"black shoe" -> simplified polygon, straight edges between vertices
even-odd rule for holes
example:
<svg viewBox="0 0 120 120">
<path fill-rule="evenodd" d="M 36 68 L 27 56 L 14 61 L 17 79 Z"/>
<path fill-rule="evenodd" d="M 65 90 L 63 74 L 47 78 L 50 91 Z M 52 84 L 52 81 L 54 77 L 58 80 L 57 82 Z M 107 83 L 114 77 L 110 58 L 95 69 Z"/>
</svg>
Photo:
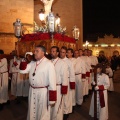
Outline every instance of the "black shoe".
<svg viewBox="0 0 120 120">
<path fill-rule="evenodd" d="M 63 120 L 67 120 L 69 116 L 69 114 L 64 114 L 63 116 Z"/>
<path fill-rule="evenodd" d="M 77 107 L 81 107 L 82 105 L 77 104 L 76 103 Z"/>
<path fill-rule="evenodd" d="M 19 97 L 15 99 L 15 103 L 18 104 L 22 103 L 21 102 L 20 98 Z"/>
<path fill-rule="evenodd" d="M 6 104 L 6 105 L 10 105 L 10 100 L 8 100 Z"/>
<path fill-rule="evenodd" d="M 0 111 L 4 110 L 3 109 L 3 104 L 0 104 Z"/>
<path fill-rule="evenodd" d="M 75 106 L 73 106 L 72 108 L 72 112 L 73 114 L 75 110 Z"/>
</svg>

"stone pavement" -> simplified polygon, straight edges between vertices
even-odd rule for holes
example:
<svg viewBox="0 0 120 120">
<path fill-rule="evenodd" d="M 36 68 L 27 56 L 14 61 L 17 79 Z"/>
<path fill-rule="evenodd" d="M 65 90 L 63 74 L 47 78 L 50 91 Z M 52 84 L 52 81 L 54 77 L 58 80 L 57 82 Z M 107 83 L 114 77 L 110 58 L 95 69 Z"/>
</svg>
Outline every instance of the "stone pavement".
<svg viewBox="0 0 120 120">
<path fill-rule="evenodd" d="M 16 104 L 14 100 L 11 100 L 10 105 L 6 105 L 3 110 L 4 111 L 0 111 L 0 120 L 26 120 L 27 112 L 27 104 L 28 104 L 26 100 L 21 100 L 23 101 L 19 104 Z M 109 114 L 109 120 L 120 120 L 120 82 L 116 82 L 114 83 L 115 91 L 111 93 L 108 93 Z M 92 120 L 94 119 L 89 116 L 89 109 L 91 97 L 90 95 L 86 102 L 85 101 L 81 107 L 77 107 L 76 105 L 75 110 L 76 111 L 72 114 L 70 114 L 70 116 L 68 120 Z"/>
</svg>

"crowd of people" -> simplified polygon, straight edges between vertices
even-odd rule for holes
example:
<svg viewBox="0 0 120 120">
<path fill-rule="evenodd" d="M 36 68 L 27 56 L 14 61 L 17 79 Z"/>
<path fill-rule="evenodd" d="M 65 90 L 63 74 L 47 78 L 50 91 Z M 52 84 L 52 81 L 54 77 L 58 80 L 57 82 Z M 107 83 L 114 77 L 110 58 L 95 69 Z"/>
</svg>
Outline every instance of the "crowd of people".
<svg viewBox="0 0 120 120">
<path fill-rule="evenodd" d="M 23 58 L 21 58 L 14 53 L 14 58 L 10 60 L 9 66 L 8 68 L 8 63 L 6 58 L 4 57 L 0 59 L 0 110 L 2 110 L 5 104 L 9 102 L 8 91 L 8 80 L 12 81 L 11 82 L 11 95 L 16 96 L 16 102 L 19 103 L 21 96 L 28 97 L 28 109 L 27 120 L 66 120 L 69 118 L 69 114 L 72 113 L 74 114 L 74 106 L 82 107 L 81 106 L 91 92 L 92 90 L 97 91 L 97 117 L 101 120 L 108 120 L 107 90 L 114 91 L 113 83 L 112 79 L 113 75 L 113 71 L 111 68 L 109 63 L 106 64 L 106 59 L 103 60 L 101 56 L 97 57 L 92 55 L 92 50 L 85 49 L 85 50 L 80 49 L 78 50 L 74 50 L 70 48 L 67 49 L 64 45 L 60 49 L 56 46 L 51 47 L 50 56 L 46 54 L 46 47 L 39 45 L 35 47 L 35 53 L 27 52 Z M 93 98 L 94 96 L 94 92 L 91 101 L 90 110 L 89 114 L 94 118 L 94 102 Z M 97 81 L 94 80 L 94 71 L 96 68 Z M 5 53 L 0 49 L 0 55 Z"/>
</svg>

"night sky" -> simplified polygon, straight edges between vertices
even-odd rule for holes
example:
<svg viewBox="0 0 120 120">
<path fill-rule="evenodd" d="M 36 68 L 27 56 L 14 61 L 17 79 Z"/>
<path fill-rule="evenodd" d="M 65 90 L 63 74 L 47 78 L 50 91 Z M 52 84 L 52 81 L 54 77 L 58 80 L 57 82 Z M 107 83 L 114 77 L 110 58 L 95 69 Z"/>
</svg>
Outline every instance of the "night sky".
<svg viewBox="0 0 120 120">
<path fill-rule="evenodd" d="M 91 41 L 96 41 L 98 37 L 103 37 L 105 33 L 106 34 L 112 34 L 116 37 L 120 36 L 120 0 L 83 0 L 83 27 L 84 37 L 84 41 L 88 40 Z"/>
</svg>

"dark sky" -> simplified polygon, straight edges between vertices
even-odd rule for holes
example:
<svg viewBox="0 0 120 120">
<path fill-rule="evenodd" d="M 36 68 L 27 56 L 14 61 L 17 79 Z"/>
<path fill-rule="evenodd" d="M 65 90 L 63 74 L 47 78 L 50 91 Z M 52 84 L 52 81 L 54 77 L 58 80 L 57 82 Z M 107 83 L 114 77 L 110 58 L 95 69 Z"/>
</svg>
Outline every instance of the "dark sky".
<svg viewBox="0 0 120 120">
<path fill-rule="evenodd" d="M 84 37 L 84 41 L 87 40 L 94 40 L 94 42 L 97 38 L 99 35 L 99 37 L 103 37 L 105 33 L 106 34 L 112 34 L 116 37 L 120 36 L 120 0 L 83 0 L 83 25 Z"/>
</svg>

